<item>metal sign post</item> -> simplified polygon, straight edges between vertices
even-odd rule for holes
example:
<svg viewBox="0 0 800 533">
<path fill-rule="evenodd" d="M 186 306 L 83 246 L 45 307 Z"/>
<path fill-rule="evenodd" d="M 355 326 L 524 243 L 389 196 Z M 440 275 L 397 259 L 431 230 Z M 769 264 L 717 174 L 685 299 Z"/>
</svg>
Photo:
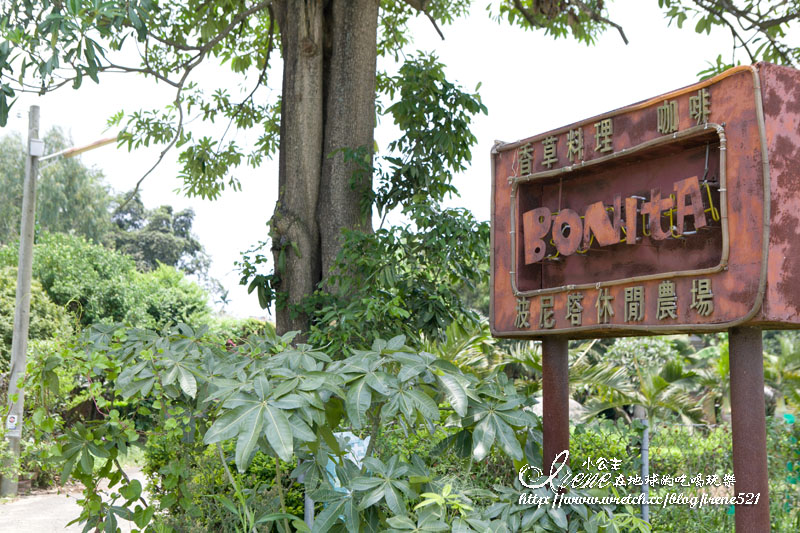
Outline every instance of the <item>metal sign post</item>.
<svg viewBox="0 0 800 533">
<path fill-rule="evenodd" d="M 568 340 L 564 337 L 548 337 L 542 341 L 542 392 L 543 410 L 542 414 L 543 436 L 543 470 L 548 476 L 554 458 L 561 452 L 569 449 L 569 390 L 568 367 Z"/>
<path fill-rule="evenodd" d="M 766 426 L 765 413 L 762 332 L 756 328 L 732 328 L 729 332 L 730 370 L 730 390 L 732 425 L 733 459 L 736 494 L 759 494 L 758 505 L 741 505 L 736 507 L 735 518 L 736 530 L 742 532 L 766 532 L 770 530 L 769 493 L 766 439 Z"/>
<path fill-rule="evenodd" d="M 568 446 L 567 339 L 730 331 L 731 387 L 736 492 L 760 493 L 758 504 L 736 506 L 736 528 L 745 531 L 769 531 L 761 329 L 800 328 L 800 241 L 795 233 L 800 209 L 800 110 L 797 97 L 800 71 L 762 63 L 728 70 L 715 78 L 516 142 L 496 144 L 492 151 L 492 247 L 490 324 L 494 336 L 543 340 L 543 390 L 544 466 Z"/>
</svg>

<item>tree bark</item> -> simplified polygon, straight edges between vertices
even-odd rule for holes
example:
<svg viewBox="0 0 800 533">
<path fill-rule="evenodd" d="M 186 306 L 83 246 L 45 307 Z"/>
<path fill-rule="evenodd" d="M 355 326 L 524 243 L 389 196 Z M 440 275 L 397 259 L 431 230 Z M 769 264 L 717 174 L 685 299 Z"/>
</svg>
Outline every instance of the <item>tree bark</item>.
<svg viewBox="0 0 800 533">
<path fill-rule="evenodd" d="M 292 330 L 306 331 L 308 327 L 307 316 L 290 312 L 289 307 L 299 303 L 315 289 L 320 277 L 319 232 L 314 214 L 318 202 L 323 133 L 323 44 L 324 6 L 322 0 L 284 0 L 273 5 L 281 32 L 281 43 L 284 61 L 279 156 L 279 194 L 273 217 L 270 223 L 275 270 L 279 277 L 277 288 L 280 296 L 276 306 L 276 328 L 281 333 Z"/>
<path fill-rule="evenodd" d="M 341 246 L 342 229 L 371 230 L 371 208 L 365 211 L 363 200 L 372 187 L 371 170 L 374 141 L 378 6 L 378 0 L 331 0 L 326 11 L 326 39 L 324 73 L 325 113 L 322 170 L 317 212 L 317 219 L 321 241 L 321 263 L 323 279 L 329 273 Z M 346 162 L 341 149 L 364 149 L 364 168 L 354 162 Z"/>
<path fill-rule="evenodd" d="M 273 5 L 281 32 L 281 43 L 284 62 L 279 165 L 279 197 L 271 223 L 273 255 L 279 279 L 277 288 L 279 297 L 276 307 L 276 327 L 279 334 L 292 330 L 308 331 L 308 317 L 291 309 L 315 290 L 329 272 L 340 249 L 343 228 L 371 231 L 371 212 L 363 212 L 363 200 L 372 186 L 371 172 L 359 172 L 359 164 L 345 161 L 341 148 L 364 149 L 365 163 L 371 168 L 375 114 L 375 87 L 377 47 L 378 0 L 282 0 Z"/>
</svg>

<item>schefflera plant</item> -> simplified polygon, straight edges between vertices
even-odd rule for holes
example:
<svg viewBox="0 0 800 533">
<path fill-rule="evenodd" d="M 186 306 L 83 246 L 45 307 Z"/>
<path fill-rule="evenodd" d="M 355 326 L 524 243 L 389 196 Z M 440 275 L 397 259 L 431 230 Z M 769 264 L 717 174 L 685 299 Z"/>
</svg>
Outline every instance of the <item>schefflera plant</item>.
<svg viewBox="0 0 800 533">
<path fill-rule="evenodd" d="M 86 375 L 104 385 L 90 389 L 99 409 L 110 408 L 107 416 L 70 427 L 61 438 L 62 482 L 72 476 L 86 485 L 80 518 L 86 530 L 117 531 L 119 518 L 133 520 L 139 531 L 155 530 L 154 513 L 192 512 L 188 465 L 179 461 L 160 470 L 161 486 L 171 489 L 157 503 L 144 498 L 137 480 L 128 480 L 116 459 L 142 440 L 142 434 L 112 406 L 117 402 L 152 404 L 155 410 L 144 409 L 153 422 L 149 432 L 216 447 L 228 478 L 239 497 L 245 492 L 229 469 L 221 444 L 234 440 L 234 460 L 239 472 L 246 470 L 257 450 L 276 458 L 276 464 L 300 459 L 291 476 L 302 481 L 309 496 L 322 505 L 310 529 L 301 519 L 286 512 L 278 465 L 275 486 L 279 492 L 281 509 L 257 516 L 244 496 L 222 502 L 236 518 L 238 528 L 249 533 L 271 528 L 281 531 L 462 531 L 619 531 L 618 527 L 646 527 L 630 511 L 570 504 L 556 509 L 518 504 L 523 487 L 478 487 L 459 491 L 432 474 L 428 458 L 376 445 L 384 428 L 397 424 L 410 434 L 425 426 L 429 435 L 445 434 L 436 452 L 470 455 L 474 461 L 485 461 L 494 447 L 513 460 L 517 469 L 527 462 L 541 467 L 541 431 L 539 419 L 528 409 L 535 400 L 521 394 L 499 368 L 481 379 L 430 353 L 410 349 L 404 336 L 375 341 L 369 350 L 356 350 L 341 360 L 307 344 L 291 344 L 296 334 L 255 336 L 232 351 L 211 340 L 204 330 L 194 330 L 182 324 L 165 333 L 103 325 L 88 330 L 79 349 L 72 350 L 70 365 L 81 365 Z M 370 439 L 362 460 L 354 457 L 336 434 L 348 430 Z M 105 478 L 110 489 L 103 496 L 100 481 Z M 52 377 L 41 376 L 42 382 L 52 383 Z"/>
</svg>

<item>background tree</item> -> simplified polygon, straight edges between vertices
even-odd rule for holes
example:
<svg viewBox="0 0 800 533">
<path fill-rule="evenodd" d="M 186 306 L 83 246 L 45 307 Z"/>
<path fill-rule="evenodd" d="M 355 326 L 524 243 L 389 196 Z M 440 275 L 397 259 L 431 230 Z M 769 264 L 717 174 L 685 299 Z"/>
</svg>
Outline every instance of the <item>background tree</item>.
<svg viewBox="0 0 800 533">
<path fill-rule="evenodd" d="M 225 186 L 240 186 L 229 170 L 245 162 L 255 167 L 279 148 L 279 198 L 270 227 L 274 272 L 261 278 L 265 295 L 280 295 L 277 317 L 278 331 L 308 329 L 309 319 L 301 304 L 332 271 L 342 245 L 342 229 L 371 232 L 372 166 L 376 91 L 390 97 L 403 92 L 382 73 L 375 73 L 378 55 L 398 55 L 409 41 L 408 20 L 421 12 L 438 27 L 468 12 L 470 0 L 273 0 L 234 2 L 226 0 L 151 1 L 133 0 L 93 3 L 82 0 L 33 2 L 29 0 L 11 3 L 2 10 L 4 44 L 0 48 L 0 123 L 4 121 L 16 91 L 49 91 L 68 84 L 79 88 L 85 76 L 97 82 L 100 72 L 140 72 L 176 89 L 173 102 L 162 110 L 140 110 L 129 115 L 123 140 L 130 148 L 155 143 L 180 147 L 186 193 L 214 199 Z M 698 32 L 709 32 L 712 26 L 724 26 L 732 32 L 735 47 L 743 48 L 751 59 L 764 59 L 790 64 L 798 62 L 798 51 L 784 43 L 788 26 L 800 16 L 796 1 L 755 2 L 658 0 L 670 21 L 680 25 L 692 17 Z M 598 33 L 614 27 L 625 40 L 624 30 L 610 20 L 604 0 L 501 0 L 491 4 L 490 15 L 530 29 L 541 29 L 557 38 L 571 36 L 590 45 Z M 196 85 L 191 72 L 208 60 L 224 62 L 250 82 L 251 91 L 239 101 L 226 92 Z M 189 109 L 199 110 L 204 120 L 226 119 L 239 128 L 257 128 L 259 139 L 248 153 L 226 138 L 195 135 L 184 119 Z M 281 99 L 270 99 L 263 88 L 270 71 L 270 57 L 276 47 L 283 55 Z M 132 40 L 138 41 L 139 62 L 118 64 L 116 51 Z M 441 126 L 438 158 L 445 158 L 457 144 Z M 449 178 L 445 175 L 416 176 L 433 191 Z M 410 116 L 440 126 L 439 118 L 411 111 Z M 464 158 L 456 158 L 456 165 L 444 165 L 456 171 Z M 721 57 L 713 69 L 725 68 Z M 401 154 L 406 147 L 401 143 L 394 146 Z M 404 75 L 400 83 L 415 79 Z"/>
<path fill-rule="evenodd" d="M 111 227 L 109 212 L 111 196 L 101 171 L 84 166 L 78 158 L 60 159 L 41 165 L 37 188 L 36 220 L 39 228 L 46 231 L 81 235 L 96 242 L 102 242 Z M 0 189 L 4 192 L 0 198 L 0 244 L 5 244 L 17 238 L 19 233 L 25 153 L 24 144 L 17 133 L 0 138 Z M 44 137 L 46 153 L 53 153 L 72 146 L 72 142 L 60 128 L 52 128 Z"/>
<path fill-rule="evenodd" d="M 175 267 L 189 274 L 200 274 L 207 271 L 210 261 L 196 237 L 191 231 L 195 212 L 190 208 L 175 213 L 172 206 L 164 205 L 149 210 L 145 208 L 138 194 L 136 194 L 125 204 L 126 195 L 119 195 L 116 200 L 118 206 L 111 215 L 113 226 L 107 238 L 115 249 L 132 257 L 139 271 L 152 271 L 162 264 Z"/>
<path fill-rule="evenodd" d="M 208 296 L 202 288 L 185 278 L 183 273 L 163 264 L 152 272 L 138 272 L 131 257 L 74 235 L 40 233 L 34 248 L 34 260 L 33 275 L 51 302 L 73 314 L 82 326 L 98 323 L 121 322 L 137 327 L 159 328 L 179 322 L 201 324 L 209 317 Z M 18 244 L 12 243 L 0 248 L 0 268 L 17 266 Z M 2 319 L 13 323 L 13 298 L 12 294 L 9 314 Z"/>
<path fill-rule="evenodd" d="M 141 272 L 154 271 L 162 265 L 172 266 L 195 277 L 211 294 L 218 295 L 222 293 L 221 283 L 209 275 L 210 259 L 192 231 L 194 213 L 191 208 L 175 212 L 172 206 L 163 205 L 155 209 L 147 209 L 137 193 L 126 202 L 128 195 L 122 194 L 114 196 L 101 171 L 85 166 L 79 158 L 57 158 L 41 166 L 37 189 L 36 222 L 39 231 L 76 235 L 117 250 L 133 258 L 137 269 Z M 19 236 L 25 147 L 19 135 L 13 134 L 0 138 L 0 190 L 4 191 L 0 198 L 0 245 L 12 243 Z M 69 147 L 74 143 L 56 126 L 44 136 L 46 153 L 54 153 Z"/>
</svg>

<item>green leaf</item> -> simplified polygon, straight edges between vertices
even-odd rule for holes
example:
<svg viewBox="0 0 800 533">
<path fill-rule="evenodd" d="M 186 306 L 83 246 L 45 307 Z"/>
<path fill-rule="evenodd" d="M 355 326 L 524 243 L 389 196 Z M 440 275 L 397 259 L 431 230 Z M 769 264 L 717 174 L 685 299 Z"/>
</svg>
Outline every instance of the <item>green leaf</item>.
<svg viewBox="0 0 800 533">
<path fill-rule="evenodd" d="M 293 453 L 293 435 L 291 427 L 287 417 L 283 411 L 271 405 L 267 404 L 264 408 L 263 417 L 266 427 L 265 429 L 268 443 L 283 461 L 291 461 Z"/>
<path fill-rule="evenodd" d="M 475 459 L 479 461 L 484 459 L 488 455 L 495 440 L 495 425 L 491 423 L 491 417 L 487 416 L 482 421 L 477 424 L 473 433 L 473 455 Z"/>
<path fill-rule="evenodd" d="M 258 409 L 251 410 L 251 414 L 242 422 L 241 426 L 242 430 L 239 432 L 236 443 L 235 463 L 240 472 L 244 472 L 249 464 L 254 452 L 258 440 L 262 433 L 263 424 L 262 413 L 266 408 L 262 406 Z"/>
<path fill-rule="evenodd" d="M 260 516 L 255 520 L 255 525 L 282 520 L 286 519 L 292 521 L 294 526 L 294 522 L 299 521 L 299 517 L 286 513 L 276 512 L 274 513 L 267 513 Z"/>
<path fill-rule="evenodd" d="M 337 521 L 339 516 L 342 512 L 346 499 L 342 499 L 337 501 L 329 503 L 317 517 L 315 518 L 312 529 L 312 533 L 327 533 Z"/>
<path fill-rule="evenodd" d="M 459 381 L 454 377 L 448 374 L 443 374 L 441 375 L 437 375 L 437 378 L 444 389 L 446 397 L 457 414 L 462 417 L 467 415 L 468 401 L 466 391 Z"/>
<path fill-rule="evenodd" d="M 366 412 L 370 407 L 372 400 L 372 395 L 370 387 L 368 386 L 365 378 L 362 378 L 351 384 L 348 390 L 345 402 L 347 414 L 354 429 L 360 429 L 366 425 Z"/>
<path fill-rule="evenodd" d="M 563 509 L 559 508 L 552 508 L 548 508 L 547 512 L 550 517 L 558 527 L 562 530 L 566 530 L 568 526 L 568 523 L 566 515 Z"/>
<path fill-rule="evenodd" d="M 425 393 L 417 389 L 408 390 L 409 395 L 413 398 L 415 404 L 425 418 L 434 423 L 438 423 L 439 421 L 440 415 L 438 407 L 434 401 Z"/>
<path fill-rule="evenodd" d="M 353 479 L 349 485 L 349 489 L 350 488 L 357 491 L 364 491 L 373 489 L 379 485 L 382 484 L 382 480 L 378 478 L 373 478 L 360 476 Z"/>
<path fill-rule="evenodd" d="M 179 375 L 179 380 L 180 386 L 184 393 L 186 393 L 189 397 L 194 398 L 197 392 L 197 385 L 194 375 L 182 366 L 177 366 Z"/>
<path fill-rule="evenodd" d="M 268 395 L 270 391 L 271 387 L 269 381 L 263 374 L 259 374 L 254 380 L 254 388 L 257 395 L 260 400 L 264 400 Z"/>
<path fill-rule="evenodd" d="M 404 515 L 406 512 L 406 507 L 404 498 L 400 493 L 391 483 L 387 483 L 385 487 L 384 496 L 387 504 L 392 511 L 397 515 Z"/>
<path fill-rule="evenodd" d="M 501 448 L 512 458 L 518 461 L 522 459 L 523 455 L 521 447 L 517 439 L 513 429 L 495 414 L 487 418 L 491 418 L 495 428 L 497 437 Z"/>
<path fill-rule="evenodd" d="M 124 487 L 120 489 L 120 494 L 128 500 L 135 500 L 139 498 L 141 494 L 142 490 L 142 486 L 139 480 L 135 479 L 132 479 L 129 484 Z"/>
<path fill-rule="evenodd" d="M 396 351 L 401 349 L 405 344 L 406 339 L 405 335 L 399 335 L 394 337 L 388 341 L 385 349 L 388 351 Z"/>
<path fill-rule="evenodd" d="M 234 438 L 240 431 L 241 424 L 247 419 L 249 413 L 256 409 L 251 405 L 242 405 L 225 413 L 215 421 L 206 433 L 203 440 L 207 444 L 228 440 Z"/>
</svg>

